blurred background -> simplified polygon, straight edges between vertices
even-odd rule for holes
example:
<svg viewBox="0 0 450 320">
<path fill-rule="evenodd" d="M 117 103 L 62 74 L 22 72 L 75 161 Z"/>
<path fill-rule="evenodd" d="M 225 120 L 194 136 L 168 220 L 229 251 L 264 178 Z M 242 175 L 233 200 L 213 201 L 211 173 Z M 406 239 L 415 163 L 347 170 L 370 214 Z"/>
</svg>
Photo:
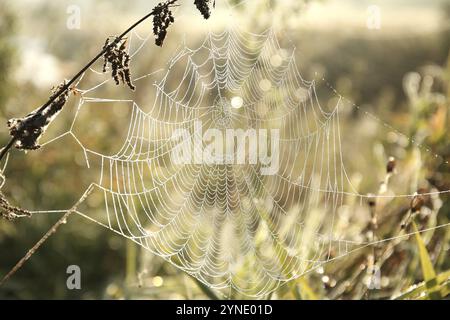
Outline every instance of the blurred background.
<svg viewBox="0 0 450 320">
<path fill-rule="evenodd" d="M 449 102 L 450 96 L 450 0 L 309 0 L 234 1 L 219 0 L 210 20 L 205 22 L 189 0 L 175 11 L 176 20 L 162 49 L 154 46 L 138 62 L 144 74 L 164 67 L 183 39 L 192 44 L 202 41 L 205 30 L 227 28 L 232 14 L 241 25 L 259 30 L 273 22 L 280 31 L 280 40 L 295 46 L 297 63 L 306 79 L 324 79 L 348 100 L 340 116 L 348 167 L 361 193 L 375 193 L 386 174 L 386 162 L 390 155 L 397 159 L 397 169 L 392 188 L 400 194 L 411 194 L 421 188 L 431 191 L 450 190 L 450 170 L 445 161 L 450 160 Z M 8 143 L 7 119 L 25 115 L 47 100 L 51 88 L 75 73 L 99 51 L 107 36 L 116 35 L 155 6 L 158 1 L 82 0 L 61 1 L 35 0 L 3 0 L 0 5 L 0 144 Z M 0 289 L 0 299 L 100 299 L 104 298 L 187 299 L 209 297 L 210 292 L 187 275 L 123 238 L 75 215 Z M 371 248 L 324 266 L 277 290 L 270 298 L 287 299 L 392 298 L 424 279 L 414 237 L 390 246 L 381 246 L 381 289 L 372 291 L 367 288 L 367 261 Z M 74 141 L 60 141 L 48 148 L 27 154 L 13 150 L 6 173 L 7 182 L 2 190 L 13 204 L 32 210 L 67 209 L 79 198 L 86 187 L 84 153 Z M 29 219 L 0 222 L 0 276 L 6 274 L 60 216 L 54 215 L 36 215 Z M 119 107 L 107 111 L 91 110 L 81 115 L 76 130 L 85 133 L 83 143 L 107 153 L 117 148 L 129 114 Z M 423 238 L 437 274 L 450 270 L 450 228 L 441 228 L 425 234 Z M 448 223 L 450 212 L 448 196 L 441 194 L 422 210 L 417 222 L 424 228 Z M 394 235 L 392 228 L 408 210 L 409 201 L 393 199 L 379 203 L 380 227 L 386 237 Z M 76 107 L 72 102 L 50 129 L 46 141 L 66 131 L 71 124 Z M 73 264 L 82 267 L 83 290 L 66 290 L 66 267 Z M 368 219 L 350 219 L 342 228 L 358 222 L 361 231 L 369 227 Z M 335 96 L 319 91 L 324 104 L 336 104 Z M 80 26 L 74 26 L 69 19 L 80 8 Z M 419 147 L 393 129 L 394 128 L 426 147 Z M 138 30 L 143 33 L 151 31 L 151 22 Z M 350 211 L 359 204 L 348 202 L 346 208 Z M 381 120 L 365 115 L 365 110 Z M 363 215 L 371 215 L 368 205 Z M 246 298 L 236 293 L 235 298 Z"/>
</svg>

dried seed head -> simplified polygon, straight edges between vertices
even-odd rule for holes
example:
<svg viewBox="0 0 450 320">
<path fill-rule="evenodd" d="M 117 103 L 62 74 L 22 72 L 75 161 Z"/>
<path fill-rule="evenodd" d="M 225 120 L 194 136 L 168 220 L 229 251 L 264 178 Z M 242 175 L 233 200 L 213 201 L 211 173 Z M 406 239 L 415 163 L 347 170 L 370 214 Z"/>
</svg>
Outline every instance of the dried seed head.
<svg viewBox="0 0 450 320">
<path fill-rule="evenodd" d="M 172 11 L 170 9 L 177 0 L 171 0 L 173 1 L 168 1 L 160 3 L 153 9 L 153 32 L 156 37 L 155 42 L 157 46 L 162 46 L 167 35 L 167 30 L 171 24 L 173 24 L 175 21 Z"/>
<path fill-rule="evenodd" d="M 376 205 L 376 199 L 375 195 L 371 194 L 368 194 L 368 204 L 370 208 L 374 208 Z"/>
<path fill-rule="evenodd" d="M 416 200 L 416 201 L 418 205 L 421 203 L 421 205 L 419 209 L 416 211 L 420 211 L 421 207 L 425 206 L 431 208 L 432 210 L 433 206 L 432 199 L 429 193 L 431 191 L 427 188 L 423 188 L 423 187 L 418 189 L 416 194 L 416 198 L 420 198 L 420 200 Z M 411 201 L 414 202 L 414 199 Z"/>
<path fill-rule="evenodd" d="M 401 228 L 404 229 L 409 225 L 411 218 L 417 215 L 420 211 L 424 205 L 430 205 L 430 195 L 428 194 L 428 190 L 424 188 L 420 188 L 414 195 L 411 201 L 410 206 L 410 213 L 404 222 L 402 223 Z"/>
<path fill-rule="evenodd" d="M 410 207 L 412 213 L 416 213 L 419 212 L 425 203 L 425 198 L 422 194 L 416 193 L 416 194 L 411 201 Z"/>
<path fill-rule="evenodd" d="M 390 157 L 388 161 L 386 166 L 386 170 L 388 174 L 394 173 L 396 166 L 396 159 L 394 157 Z"/>
<path fill-rule="evenodd" d="M 194 3 L 198 9 L 205 19 L 209 19 L 209 18 L 211 15 L 211 3 L 214 8 L 215 6 L 215 0 L 195 0 Z"/>
<path fill-rule="evenodd" d="M 66 103 L 70 95 L 71 90 L 67 89 L 52 102 L 52 103 L 42 110 L 36 110 L 23 118 L 16 118 L 10 119 L 7 123 L 10 133 L 10 135 L 16 139 L 15 148 L 22 150 L 35 150 L 40 148 L 39 141 L 50 123 L 55 119 Z M 54 98 L 57 93 L 68 83 L 65 81 L 57 87 L 52 89 L 53 94 L 50 99 Z"/>
<path fill-rule="evenodd" d="M 129 66 L 130 64 L 130 57 L 127 51 L 127 41 L 123 39 L 116 38 L 112 43 L 110 38 L 108 38 L 105 43 L 103 50 L 105 50 L 104 57 L 103 73 L 107 72 L 108 63 L 110 65 L 112 72 L 112 76 L 116 84 L 119 85 L 120 83 L 127 84 L 131 90 L 135 90 L 135 87 L 132 82 L 131 78 L 131 74 Z"/>
</svg>

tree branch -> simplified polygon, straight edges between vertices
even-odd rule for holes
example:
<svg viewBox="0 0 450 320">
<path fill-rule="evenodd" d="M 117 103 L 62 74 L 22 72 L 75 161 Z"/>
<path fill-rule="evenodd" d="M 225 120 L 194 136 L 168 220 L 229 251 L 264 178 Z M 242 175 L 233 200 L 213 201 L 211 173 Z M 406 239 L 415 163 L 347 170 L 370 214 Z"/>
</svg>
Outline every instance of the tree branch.
<svg viewBox="0 0 450 320">
<path fill-rule="evenodd" d="M 116 45 L 127 35 L 138 26 L 156 13 L 155 8 L 150 12 L 132 25 L 107 46 L 106 46 L 88 63 L 69 81 L 63 86 L 43 105 L 35 113 L 37 117 L 42 111 L 53 103 L 59 96 L 65 92 L 95 63 L 109 50 Z M 20 132 L 17 135 L 13 136 L 9 142 L 0 152 L 0 162 L 4 157 L 14 145 L 20 135 Z M 169 0 L 165 2 L 165 5 L 170 7 L 180 0 Z M 23 127 L 22 129 L 20 131 L 23 131 Z"/>
</svg>

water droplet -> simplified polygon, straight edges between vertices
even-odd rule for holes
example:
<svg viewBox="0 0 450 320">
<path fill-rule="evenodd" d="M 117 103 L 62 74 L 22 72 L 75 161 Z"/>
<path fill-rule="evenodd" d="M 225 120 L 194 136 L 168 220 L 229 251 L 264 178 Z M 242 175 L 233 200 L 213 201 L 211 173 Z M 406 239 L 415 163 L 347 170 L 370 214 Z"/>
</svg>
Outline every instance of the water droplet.
<svg viewBox="0 0 450 320">
<path fill-rule="evenodd" d="M 259 86 L 262 91 L 269 91 L 272 87 L 272 86 L 271 82 L 267 79 L 263 79 L 259 82 Z"/>
<path fill-rule="evenodd" d="M 231 99 L 231 106 L 235 109 L 240 109 L 243 105 L 243 100 L 240 96 L 236 96 Z"/>
</svg>

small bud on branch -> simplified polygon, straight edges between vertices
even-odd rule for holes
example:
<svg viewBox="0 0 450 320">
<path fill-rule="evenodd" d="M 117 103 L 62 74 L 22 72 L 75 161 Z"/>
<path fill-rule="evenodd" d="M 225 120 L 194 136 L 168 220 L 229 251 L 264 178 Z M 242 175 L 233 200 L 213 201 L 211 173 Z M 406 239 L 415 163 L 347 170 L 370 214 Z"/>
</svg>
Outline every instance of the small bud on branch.
<svg viewBox="0 0 450 320">
<path fill-rule="evenodd" d="M 367 201 L 370 208 L 375 208 L 376 206 L 376 195 L 372 194 L 368 194 L 367 197 L 368 200 Z"/>
<path fill-rule="evenodd" d="M 412 213 L 415 213 L 420 211 L 424 203 L 423 197 L 419 195 L 416 195 L 412 200 L 410 205 Z"/>
<path fill-rule="evenodd" d="M 389 175 L 390 174 L 394 173 L 396 166 L 396 159 L 394 157 L 390 157 L 387 163 L 386 167 L 386 171 Z"/>
</svg>

